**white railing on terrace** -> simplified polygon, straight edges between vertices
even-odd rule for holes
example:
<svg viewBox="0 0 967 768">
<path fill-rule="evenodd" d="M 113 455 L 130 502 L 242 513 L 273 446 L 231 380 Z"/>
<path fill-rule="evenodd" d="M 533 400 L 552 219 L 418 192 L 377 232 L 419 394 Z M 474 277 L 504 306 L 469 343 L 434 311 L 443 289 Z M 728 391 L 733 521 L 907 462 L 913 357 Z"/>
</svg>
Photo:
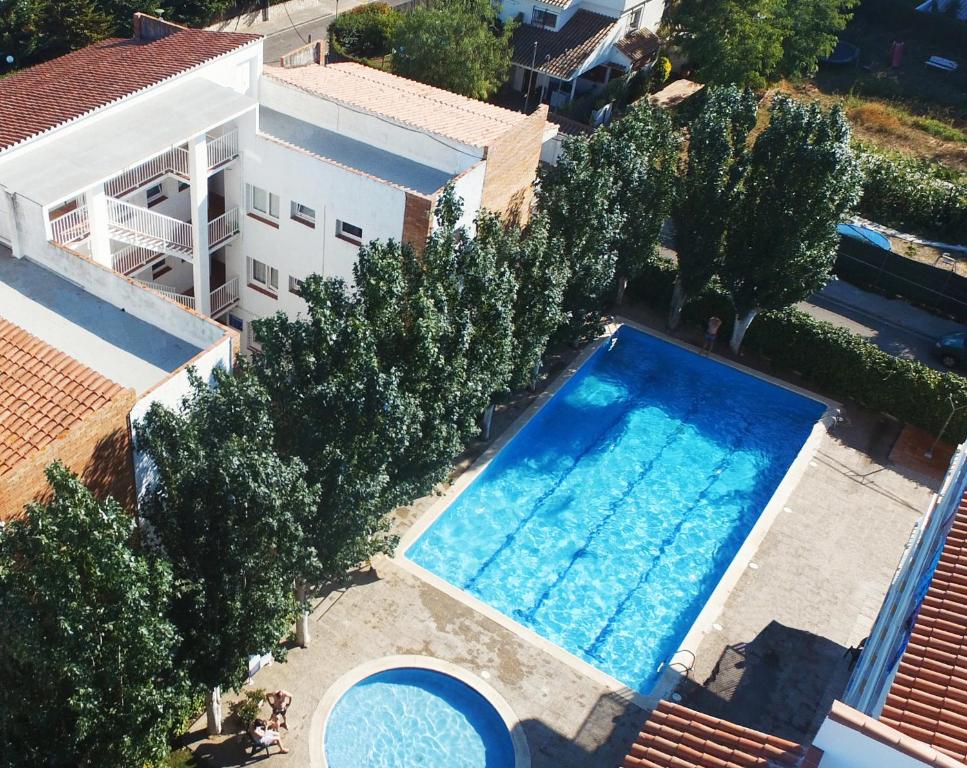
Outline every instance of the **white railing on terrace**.
<svg viewBox="0 0 967 768">
<path fill-rule="evenodd" d="M 189 177 L 188 162 L 188 153 L 186 149 L 177 146 L 143 163 L 136 167 L 122 173 L 105 183 L 105 191 L 108 196 L 119 197 L 136 189 L 169 173 L 175 173 L 185 178 Z"/>
<path fill-rule="evenodd" d="M 79 206 L 71 211 L 51 221 L 52 235 L 53 241 L 62 245 L 66 245 L 83 239 L 90 234 L 90 226 L 88 217 L 87 206 Z"/>
<path fill-rule="evenodd" d="M 239 300 L 239 277 L 232 277 L 223 284 L 211 292 L 210 299 L 211 314 L 214 316 L 231 306 Z"/>
<path fill-rule="evenodd" d="M 214 247 L 239 233 L 239 209 L 236 207 L 229 210 L 212 220 L 208 224 L 208 239 L 210 248 Z"/>
<path fill-rule="evenodd" d="M 139 239 L 150 241 L 136 244 L 147 246 L 158 244 L 162 249 L 187 254 L 191 253 L 193 245 L 193 237 L 191 224 L 135 206 L 120 200 L 108 197 L 107 202 L 109 223 L 111 227 L 131 234 Z"/>
<path fill-rule="evenodd" d="M 134 245 L 129 245 L 112 254 L 112 263 L 114 270 L 126 275 L 131 274 L 164 255 L 156 250 L 142 246 Z"/>
<path fill-rule="evenodd" d="M 191 309 L 195 309 L 195 298 L 192 296 L 187 296 L 182 294 L 175 289 L 165 285 L 158 283 L 136 280 L 136 282 L 146 288 L 157 292 Z"/>
<path fill-rule="evenodd" d="M 237 128 L 219 137 L 208 137 L 207 148 L 207 156 L 208 168 L 212 169 L 237 157 L 239 153 L 238 148 L 238 133 Z"/>
</svg>

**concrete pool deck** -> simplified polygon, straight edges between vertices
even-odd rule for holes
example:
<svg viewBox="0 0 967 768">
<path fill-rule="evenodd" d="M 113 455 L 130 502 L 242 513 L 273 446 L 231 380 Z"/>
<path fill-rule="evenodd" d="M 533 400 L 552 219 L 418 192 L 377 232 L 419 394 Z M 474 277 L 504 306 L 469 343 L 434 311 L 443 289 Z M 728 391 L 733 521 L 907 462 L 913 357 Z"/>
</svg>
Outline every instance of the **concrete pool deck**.
<svg viewBox="0 0 967 768">
<path fill-rule="evenodd" d="M 880 421 L 846 411 L 851 420 L 822 437 L 816 453 L 753 556 L 754 568 L 746 568 L 728 597 L 714 631 L 700 643 L 691 672 L 680 688 L 688 703 L 748 726 L 809 739 L 814 709 L 840 685 L 849 659 L 843 653 L 867 635 L 915 520 L 927 506 L 932 491 L 924 479 L 885 465 L 890 441 Z M 272 758 L 292 766 L 310 768 L 310 723 L 327 690 L 353 667 L 390 655 L 434 656 L 458 665 L 487 681 L 508 703 L 524 726 L 534 768 L 580 768 L 618 765 L 646 715 L 629 700 L 388 560 L 377 564 L 377 573 L 358 572 L 351 586 L 326 596 L 312 613 L 312 647 L 292 650 L 286 662 L 259 671 L 253 685 L 266 689 L 285 688 L 294 695 L 286 743 L 292 753 Z M 189 735 L 198 765 L 231 766 L 245 763 L 239 739 L 231 735 L 207 741 L 201 720 Z M 397 512 L 397 528 L 402 534 L 439 499 L 431 496 Z M 508 425 L 523 408 L 502 413 L 501 424 Z"/>
</svg>

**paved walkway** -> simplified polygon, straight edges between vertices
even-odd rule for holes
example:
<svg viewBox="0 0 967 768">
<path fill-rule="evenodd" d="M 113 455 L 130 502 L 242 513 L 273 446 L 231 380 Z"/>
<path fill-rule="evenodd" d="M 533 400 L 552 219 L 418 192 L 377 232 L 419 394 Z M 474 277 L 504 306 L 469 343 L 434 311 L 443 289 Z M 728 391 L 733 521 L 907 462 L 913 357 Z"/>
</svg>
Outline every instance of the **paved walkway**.
<svg viewBox="0 0 967 768">
<path fill-rule="evenodd" d="M 941 335 L 961 331 L 967 331 L 966 327 L 913 306 L 901 300 L 887 298 L 878 294 L 862 290 L 844 281 L 834 280 L 807 301 L 799 304 L 799 308 L 816 318 L 844 327 L 870 341 L 892 355 L 907 359 L 915 359 L 941 371 L 944 367 L 931 355 L 932 346 Z"/>
<path fill-rule="evenodd" d="M 209 29 L 256 33 L 265 36 L 263 47 L 265 63 L 276 63 L 284 54 L 309 42 L 326 38 L 328 27 L 337 14 L 367 3 L 372 0 L 290 0 L 269 7 L 267 20 L 262 20 L 262 12 L 258 11 L 231 18 L 210 26 Z M 388 0 L 390 5 L 400 5 L 408 0 Z"/>
<path fill-rule="evenodd" d="M 810 738 L 814 724 L 809 718 L 825 700 L 841 692 L 846 672 L 845 650 L 867 635 L 916 518 L 928 503 L 931 490 L 924 478 L 887 466 L 887 454 L 895 436 L 882 422 L 850 413 L 851 420 L 821 442 L 818 453 L 755 556 L 758 569 L 747 570 L 727 600 L 717 630 L 700 643 L 690 679 L 683 687 L 687 700 L 741 722 L 801 739 Z M 254 684 L 267 689 L 282 687 L 294 693 L 287 744 L 293 751 L 272 761 L 299 768 L 310 768 L 310 744 L 320 738 L 310 724 L 324 694 L 341 675 L 363 663 L 389 655 L 426 655 L 452 662 L 487 680 L 506 700 L 519 717 L 531 749 L 534 768 L 584 768 L 617 765 L 646 716 L 637 706 L 577 669 L 434 588 L 390 561 L 373 573 L 359 573 L 351 587 L 328 596 L 312 613 L 312 647 L 292 650 L 287 661 L 259 671 Z M 235 734 L 208 741 L 203 721 L 196 723 L 189 736 L 198 765 L 235 766 L 246 762 Z M 435 496 L 398 511 L 398 528 L 403 531 L 435 501 Z"/>
</svg>

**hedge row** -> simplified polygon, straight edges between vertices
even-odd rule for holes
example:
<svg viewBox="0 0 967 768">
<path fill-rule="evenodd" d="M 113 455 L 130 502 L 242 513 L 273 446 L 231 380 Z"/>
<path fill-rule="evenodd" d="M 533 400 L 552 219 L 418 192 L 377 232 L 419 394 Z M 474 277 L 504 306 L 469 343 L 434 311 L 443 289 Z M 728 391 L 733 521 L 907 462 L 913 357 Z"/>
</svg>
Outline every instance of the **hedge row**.
<svg viewBox="0 0 967 768">
<path fill-rule="evenodd" d="M 958 405 L 967 403 L 967 378 L 936 371 L 919 362 L 896 358 L 848 330 L 815 319 L 795 308 L 759 314 L 751 326 L 744 341 L 744 347 L 763 356 L 780 372 L 800 374 L 804 382 L 837 399 L 851 400 L 873 411 L 885 413 L 936 435 L 950 414 L 949 395 Z M 674 265 L 662 263 L 638 277 L 629 288 L 629 295 L 664 313 L 669 305 L 675 273 Z M 713 313 L 724 320 L 720 335 L 724 339 L 730 335 L 733 315 L 728 299 L 720 291 L 711 290 L 686 306 L 682 322 L 701 325 Z M 948 442 L 960 442 L 967 439 L 967 413 L 967 409 L 957 413 L 943 435 Z"/>
<path fill-rule="evenodd" d="M 962 180 L 954 181 L 942 179 L 924 162 L 864 149 L 859 154 L 866 176 L 858 211 L 867 218 L 903 231 L 926 235 L 951 243 L 967 243 L 967 184 Z"/>
</svg>

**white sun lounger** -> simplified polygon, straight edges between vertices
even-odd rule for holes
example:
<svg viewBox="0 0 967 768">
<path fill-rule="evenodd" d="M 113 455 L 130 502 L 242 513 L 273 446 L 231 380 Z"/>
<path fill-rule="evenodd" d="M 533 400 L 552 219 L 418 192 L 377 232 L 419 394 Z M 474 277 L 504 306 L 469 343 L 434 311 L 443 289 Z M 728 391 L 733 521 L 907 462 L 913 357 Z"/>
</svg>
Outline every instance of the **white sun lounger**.
<svg viewBox="0 0 967 768">
<path fill-rule="evenodd" d="M 958 69 L 958 65 L 955 61 L 939 56 L 932 56 L 924 63 L 928 66 L 937 69 L 951 72 Z"/>
</svg>

